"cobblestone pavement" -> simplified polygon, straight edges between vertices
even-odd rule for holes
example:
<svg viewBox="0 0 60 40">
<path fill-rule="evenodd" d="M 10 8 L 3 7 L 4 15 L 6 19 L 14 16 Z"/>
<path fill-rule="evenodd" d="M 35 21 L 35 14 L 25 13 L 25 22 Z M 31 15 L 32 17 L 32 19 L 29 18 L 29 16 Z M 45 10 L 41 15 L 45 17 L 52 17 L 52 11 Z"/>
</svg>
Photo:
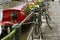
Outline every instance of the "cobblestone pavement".
<svg viewBox="0 0 60 40">
<path fill-rule="evenodd" d="M 54 1 L 56 2 L 50 2 L 50 7 L 49 12 L 50 10 L 50 15 L 52 19 L 53 23 L 52 21 L 51 25 L 53 29 L 52 30 L 46 29 L 46 34 L 43 36 L 45 36 L 45 40 L 60 40 L 60 6 L 59 1 Z"/>
</svg>

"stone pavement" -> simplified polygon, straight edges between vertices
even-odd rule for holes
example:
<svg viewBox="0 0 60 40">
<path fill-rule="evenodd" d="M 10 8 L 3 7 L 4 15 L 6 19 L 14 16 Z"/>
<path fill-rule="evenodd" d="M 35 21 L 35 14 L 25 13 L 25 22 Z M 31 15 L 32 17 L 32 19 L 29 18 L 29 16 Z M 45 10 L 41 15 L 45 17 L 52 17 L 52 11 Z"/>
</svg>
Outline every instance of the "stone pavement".
<svg viewBox="0 0 60 40">
<path fill-rule="evenodd" d="M 59 1 L 54 1 L 56 2 L 50 2 L 50 10 L 49 8 L 50 14 L 51 19 L 52 17 L 52 21 L 51 25 L 53 29 L 52 30 L 46 29 L 46 32 L 44 36 L 45 36 L 45 40 L 60 40 L 60 6 Z"/>
</svg>

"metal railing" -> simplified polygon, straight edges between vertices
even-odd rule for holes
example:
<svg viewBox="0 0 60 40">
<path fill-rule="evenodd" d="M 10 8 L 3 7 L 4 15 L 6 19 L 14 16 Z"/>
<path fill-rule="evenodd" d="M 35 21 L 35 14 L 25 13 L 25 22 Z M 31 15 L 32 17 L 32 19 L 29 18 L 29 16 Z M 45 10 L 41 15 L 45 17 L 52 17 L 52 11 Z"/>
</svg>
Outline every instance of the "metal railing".
<svg viewBox="0 0 60 40">
<path fill-rule="evenodd" d="M 15 35 L 16 31 L 16 29 L 12 29 L 14 30 L 9 34 L 0 40 L 10 40 L 8 39 L 12 40 L 10 39 Z M 13 37 L 13 39 L 14 39 L 14 38 Z"/>
<path fill-rule="evenodd" d="M 35 27 L 32 27 L 27 37 L 27 40 L 33 40 L 33 34 Z"/>
</svg>

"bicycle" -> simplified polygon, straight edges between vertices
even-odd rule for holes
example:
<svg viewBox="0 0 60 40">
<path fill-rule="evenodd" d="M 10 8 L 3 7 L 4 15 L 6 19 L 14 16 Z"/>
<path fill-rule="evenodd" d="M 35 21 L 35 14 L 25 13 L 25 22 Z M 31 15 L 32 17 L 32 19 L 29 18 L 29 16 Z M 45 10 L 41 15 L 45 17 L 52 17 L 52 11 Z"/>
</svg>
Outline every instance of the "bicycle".
<svg viewBox="0 0 60 40">
<path fill-rule="evenodd" d="M 36 8 L 36 10 L 39 15 L 37 19 L 38 19 L 38 23 L 39 27 L 38 29 L 40 33 L 40 35 L 43 39 L 43 34 L 45 33 L 42 33 L 42 30 L 40 26 L 42 25 L 42 21 L 41 17 L 44 16 L 46 20 L 46 22 L 49 28 L 52 30 L 52 28 L 49 24 L 49 21 L 51 21 L 51 19 L 48 13 L 49 13 L 48 9 L 49 8 L 44 5 L 46 4 L 40 4 L 42 5 L 38 8 Z"/>
</svg>

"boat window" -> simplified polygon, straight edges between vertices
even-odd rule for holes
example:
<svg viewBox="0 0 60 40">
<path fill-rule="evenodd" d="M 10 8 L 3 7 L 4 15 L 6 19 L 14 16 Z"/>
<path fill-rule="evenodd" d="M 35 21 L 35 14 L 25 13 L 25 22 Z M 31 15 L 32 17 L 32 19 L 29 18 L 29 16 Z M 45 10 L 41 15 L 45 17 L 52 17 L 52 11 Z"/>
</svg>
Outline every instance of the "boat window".
<svg viewBox="0 0 60 40">
<path fill-rule="evenodd" d="M 11 21 L 12 21 L 16 22 L 17 20 L 17 16 L 18 12 L 12 11 L 11 14 Z"/>
</svg>

